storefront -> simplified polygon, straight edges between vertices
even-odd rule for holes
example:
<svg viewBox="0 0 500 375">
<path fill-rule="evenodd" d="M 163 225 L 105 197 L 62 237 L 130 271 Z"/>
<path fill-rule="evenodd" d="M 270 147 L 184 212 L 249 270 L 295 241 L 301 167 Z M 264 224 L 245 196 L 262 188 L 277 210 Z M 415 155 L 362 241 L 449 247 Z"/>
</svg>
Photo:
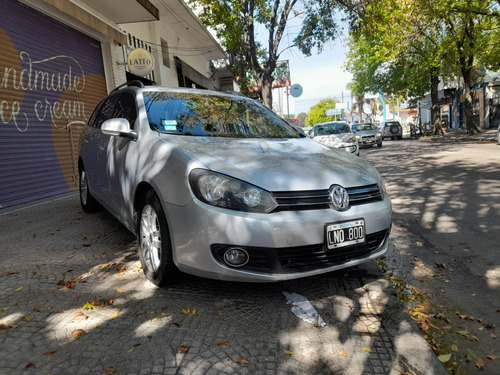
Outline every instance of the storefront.
<svg viewBox="0 0 500 375">
<path fill-rule="evenodd" d="M 0 57 L 0 208 L 68 192 L 78 188 L 77 156 L 79 135 L 83 125 L 89 117 L 98 101 L 107 94 L 102 54 L 100 42 L 28 6 L 14 0 L 0 0 L 0 42 L 2 46 Z"/>
</svg>

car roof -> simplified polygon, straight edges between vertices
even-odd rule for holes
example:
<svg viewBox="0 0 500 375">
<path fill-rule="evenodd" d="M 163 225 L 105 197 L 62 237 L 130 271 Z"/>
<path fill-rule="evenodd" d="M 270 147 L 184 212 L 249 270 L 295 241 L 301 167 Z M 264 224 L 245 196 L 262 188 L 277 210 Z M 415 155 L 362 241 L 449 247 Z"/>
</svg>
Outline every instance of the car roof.
<svg viewBox="0 0 500 375">
<path fill-rule="evenodd" d="M 200 95 L 211 95 L 233 97 L 242 97 L 252 99 L 238 92 L 232 91 L 221 91 L 202 89 L 191 88 L 181 87 L 174 87 L 155 85 L 144 85 L 141 81 L 135 80 L 133 81 L 129 81 L 123 84 L 116 87 L 111 93 L 113 93 L 126 88 L 130 88 L 135 91 L 159 91 L 177 93 L 190 93 Z"/>
<path fill-rule="evenodd" d="M 331 121 L 325 122 L 314 124 L 314 126 L 334 124 L 347 124 L 347 121 L 343 121 L 339 120 L 337 121 Z"/>
</svg>

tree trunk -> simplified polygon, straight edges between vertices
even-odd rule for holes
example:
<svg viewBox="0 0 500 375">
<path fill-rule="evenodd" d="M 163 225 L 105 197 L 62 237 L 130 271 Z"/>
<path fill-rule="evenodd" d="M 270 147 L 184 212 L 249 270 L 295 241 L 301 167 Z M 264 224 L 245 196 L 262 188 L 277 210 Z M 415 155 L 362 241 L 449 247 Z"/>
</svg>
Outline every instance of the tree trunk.
<svg viewBox="0 0 500 375">
<path fill-rule="evenodd" d="M 462 73 L 464 81 L 464 104 L 463 102 L 464 107 L 464 111 L 467 131 L 469 135 L 473 135 L 480 132 L 480 129 L 474 121 L 473 108 L 473 103 L 471 85 L 470 69 L 462 69 Z"/>
<path fill-rule="evenodd" d="M 439 70 L 436 68 L 431 68 L 430 74 L 431 74 L 430 80 L 431 88 L 431 122 L 436 121 L 436 118 L 440 117 L 440 112 L 438 91 L 439 87 L 439 75 L 438 77 Z"/>
<path fill-rule="evenodd" d="M 272 82 L 273 80 L 271 76 L 271 79 L 262 79 L 261 82 L 261 86 L 262 100 L 264 105 L 270 109 L 272 109 L 272 104 L 273 100 L 272 95 Z"/>
</svg>

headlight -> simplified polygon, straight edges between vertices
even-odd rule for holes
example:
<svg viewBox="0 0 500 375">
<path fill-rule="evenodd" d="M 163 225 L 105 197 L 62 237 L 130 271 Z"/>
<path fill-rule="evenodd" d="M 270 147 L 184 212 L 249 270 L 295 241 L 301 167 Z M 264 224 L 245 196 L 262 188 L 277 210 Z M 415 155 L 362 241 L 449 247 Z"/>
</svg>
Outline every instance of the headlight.
<svg viewBox="0 0 500 375">
<path fill-rule="evenodd" d="M 382 136 L 382 135 L 379 131 L 376 135 L 376 138 L 381 138 Z"/>
<path fill-rule="evenodd" d="M 190 172 L 189 179 L 190 186 L 195 196 L 200 200 L 211 205 L 241 211 L 266 213 L 272 211 L 277 205 L 276 201 L 270 193 L 253 185 L 237 179 L 218 173 L 207 170 L 200 169 L 196 169 Z"/>
<path fill-rule="evenodd" d="M 381 194 L 382 198 L 384 198 L 389 195 L 388 194 L 386 186 L 382 178 L 379 173 L 378 178 L 378 184 Z"/>
</svg>

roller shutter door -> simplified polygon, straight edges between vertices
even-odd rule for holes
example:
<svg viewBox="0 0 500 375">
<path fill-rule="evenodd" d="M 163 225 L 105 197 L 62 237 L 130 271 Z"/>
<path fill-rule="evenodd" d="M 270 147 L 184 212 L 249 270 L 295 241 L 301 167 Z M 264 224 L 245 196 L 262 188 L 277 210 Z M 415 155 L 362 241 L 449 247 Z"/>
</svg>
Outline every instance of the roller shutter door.
<svg viewBox="0 0 500 375">
<path fill-rule="evenodd" d="M 0 208 L 61 194 L 78 188 L 77 158 L 78 152 L 78 139 L 83 125 L 90 116 L 95 106 L 106 94 L 106 89 L 100 42 L 93 39 L 45 15 L 14 0 L 0 0 L 0 43 L 2 50 L 0 57 Z"/>
</svg>

